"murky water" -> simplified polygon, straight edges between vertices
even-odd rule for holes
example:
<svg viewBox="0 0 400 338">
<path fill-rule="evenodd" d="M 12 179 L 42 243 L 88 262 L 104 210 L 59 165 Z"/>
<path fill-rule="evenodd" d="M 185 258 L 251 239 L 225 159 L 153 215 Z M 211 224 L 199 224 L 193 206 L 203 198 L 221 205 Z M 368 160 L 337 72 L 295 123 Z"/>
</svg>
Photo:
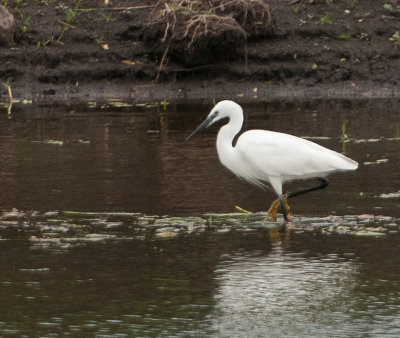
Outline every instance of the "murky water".
<svg viewBox="0 0 400 338">
<path fill-rule="evenodd" d="M 400 238 L 396 224 L 391 236 L 369 237 L 289 231 L 282 235 L 277 228 L 202 231 L 166 239 L 134 235 L 130 226 L 121 228 L 124 235 L 96 237 L 96 231 L 103 225 L 100 218 L 95 225 L 82 218 L 65 221 L 48 218 L 44 226 L 32 231 L 34 212 L 17 221 L 0 220 L 0 251 L 2 270 L 0 277 L 0 336 L 40 336 L 75 335 L 155 337 L 161 336 L 214 337 L 387 336 L 400 336 Z M 188 143 L 183 143 L 184 139 L 209 112 L 210 104 L 187 104 L 177 106 L 169 105 L 165 111 L 160 107 L 15 107 L 9 118 L 4 111 L 0 116 L 0 208 L 39 211 L 63 210 L 113 212 L 135 212 L 160 215 L 195 216 L 210 212 L 233 212 L 235 204 L 253 211 L 265 210 L 275 195 L 269 191 L 261 191 L 237 179 L 219 164 L 214 144 L 217 127 L 211 128 Z M 332 175 L 329 188 L 291 201 L 294 213 L 305 217 L 370 214 L 400 217 L 400 179 L 399 170 L 400 128 L 399 101 L 350 101 L 244 104 L 247 128 L 266 128 L 314 138 L 317 143 L 345 153 L 362 164 L 356 172 Z M 79 228 L 85 229 L 86 240 L 64 240 L 69 245 L 48 245 L 62 236 L 53 229 L 79 237 Z M 286 189 L 293 190 L 314 183 L 307 181 L 287 185 Z M 341 139 L 343 121 L 347 121 L 345 142 Z M 111 223 L 104 223 L 103 229 L 106 233 Z"/>
</svg>

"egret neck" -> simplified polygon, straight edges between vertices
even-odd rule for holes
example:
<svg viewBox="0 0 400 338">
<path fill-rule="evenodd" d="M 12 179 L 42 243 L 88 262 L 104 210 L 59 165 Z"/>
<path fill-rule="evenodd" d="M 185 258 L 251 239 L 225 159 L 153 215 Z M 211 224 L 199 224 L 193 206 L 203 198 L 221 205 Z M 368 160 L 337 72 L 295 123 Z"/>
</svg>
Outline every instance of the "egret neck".
<svg viewBox="0 0 400 338">
<path fill-rule="evenodd" d="M 241 108 L 239 109 L 232 109 L 229 118 L 229 122 L 220 128 L 217 138 L 217 150 L 221 159 L 221 154 L 224 158 L 225 152 L 228 156 L 234 148 L 233 143 L 235 136 L 239 133 L 242 128 L 244 118 L 243 117 L 243 112 Z"/>
</svg>

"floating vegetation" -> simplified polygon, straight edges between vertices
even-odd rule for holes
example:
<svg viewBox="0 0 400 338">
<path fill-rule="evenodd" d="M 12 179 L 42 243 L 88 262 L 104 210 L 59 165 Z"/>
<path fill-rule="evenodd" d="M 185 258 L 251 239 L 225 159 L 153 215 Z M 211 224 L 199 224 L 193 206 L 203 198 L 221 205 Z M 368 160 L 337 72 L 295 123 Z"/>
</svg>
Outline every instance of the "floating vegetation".
<svg viewBox="0 0 400 338">
<path fill-rule="evenodd" d="M 386 159 L 379 159 L 375 161 L 368 161 L 363 163 L 363 165 L 368 165 L 383 164 L 388 162 L 390 160 Z"/>
<path fill-rule="evenodd" d="M 385 199 L 390 198 L 400 198 L 400 191 L 397 192 L 389 193 L 385 194 L 387 193 L 383 193 L 381 194 L 377 197 Z"/>
<path fill-rule="evenodd" d="M 95 101 L 88 101 L 87 104 L 88 108 L 96 108 L 97 106 L 97 102 Z"/>
<path fill-rule="evenodd" d="M 7 82 L 2 82 L 2 84 L 7 90 L 9 98 L 9 102 L 7 112 L 10 116 L 13 103 L 13 97 L 11 88 L 10 79 L 9 77 L 6 81 Z"/>
<path fill-rule="evenodd" d="M 369 143 L 375 143 L 383 141 L 400 141 L 400 138 L 398 137 L 394 137 L 386 138 L 382 136 L 378 138 L 362 139 L 350 139 L 348 140 L 356 144 Z"/>
<path fill-rule="evenodd" d="M 116 99 L 111 99 L 107 101 L 109 106 L 118 108 L 125 107 L 132 107 L 133 105 L 134 104 L 124 102 L 120 100 Z"/>
<path fill-rule="evenodd" d="M 27 240 L 33 248 L 45 248 L 64 249 L 96 242 L 139 240 L 157 241 L 206 232 L 222 234 L 234 231 L 244 233 L 277 228 L 282 228 L 282 219 L 277 222 L 267 221 L 267 213 L 230 213 L 224 214 L 208 213 L 200 217 L 177 217 L 146 215 L 140 213 L 120 212 L 87 212 L 75 211 L 24 212 L 16 210 L 0 213 L 0 240 Z M 286 229 L 294 233 L 321 233 L 327 235 L 334 234 L 360 236 L 381 237 L 398 234 L 400 229 L 400 220 L 392 217 L 365 214 L 361 215 L 331 216 L 325 217 L 295 217 L 294 221 L 287 224 Z"/>
<path fill-rule="evenodd" d="M 376 138 L 372 139 L 357 139 L 353 141 L 353 142 L 357 144 L 360 143 L 375 143 L 383 140 L 381 139 L 383 138 Z"/>
<path fill-rule="evenodd" d="M 41 141 L 31 141 L 31 143 L 35 143 L 46 144 L 52 145 L 63 146 L 64 144 L 64 142 L 59 140 L 45 140 Z"/>
<path fill-rule="evenodd" d="M 112 107 L 113 108 L 126 108 L 133 107 L 133 106 L 141 108 L 150 109 L 160 107 L 164 110 L 166 110 L 169 103 L 166 99 L 160 102 L 148 102 L 134 103 L 126 102 L 120 99 L 116 98 L 111 98 L 104 102 L 88 101 L 87 103 L 87 107 L 91 109 L 97 108 L 100 109 L 104 109 Z"/>
<path fill-rule="evenodd" d="M 301 136 L 301 138 L 315 140 L 330 140 L 331 138 L 332 137 L 322 136 Z"/>
<path fill-rule="evenodd" d="M 134 105 L 137 107 L 150 108 L 154 108 L 159 106 L 159 103 L 154 103 L 150 102 L 148 103 L 138 103 Z"/>
</svg>

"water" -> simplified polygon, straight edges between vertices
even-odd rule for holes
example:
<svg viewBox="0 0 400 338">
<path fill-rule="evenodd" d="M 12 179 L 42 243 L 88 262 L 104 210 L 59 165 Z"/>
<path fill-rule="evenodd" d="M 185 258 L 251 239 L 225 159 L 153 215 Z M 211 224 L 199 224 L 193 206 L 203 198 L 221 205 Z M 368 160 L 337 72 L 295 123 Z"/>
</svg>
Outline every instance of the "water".
<svg viewBox="0 0 400 338">
<path fill-rule="evenodd" d="M 1 168 L 0 181 L 2 188 L 0 203 L 3 209 L 42 210 L 129 211 L 151 214 L 196 215 L 209 211 L 222 212 L 234 211 L 235 204 L 252 211 L 265 210 L 274 197 L 273 191 L 262 191 L 239 180 L 219 163 L 215 148 L 216 127 L 210 128 L 186 144 L 182 141 L 208 113 L 211 105 L 189 105 L 169 106 L 167 112 L 160 108 L 149 109 L 136 107 L 103 109 L 76 107 L 28 107 L 19 111 L 16 107 L 10 120 L 5 114 L 1 114 L 0 138 Z M 400 211 L 398 200 L 378 198 L 382 194 L 399 192 L 399 164 L 400 124 L 395 101 L 361 101 L 356 103 L 331 101 L 316 103 L 273 103 L 244 106 L 248 116 L 246 128 L 265 128 L 291 133 L 296 135 L 318 137 L 314 141 L 338 151 L 345 149 L 347 155 L 363 164 L 356 172 L 332 175 L 329 189 L 304 196 L 292 203 L 295 213 L 311 215 L 377 213 L 398 216 Z M 351 142 L 341 144 L 342 125 L 345 120 L 349 121 L 345 130 Z M 315 183 L 309 181 L 286 185 L 289 191 Z"/>
<path fill-rule="evenodd" d="M 400 235 L 375 238 L 288 231 L 283 235 L 276 229 L 233 230 L 228 232 L 206 231 L 197 234 L 177 236 L 168 240 L 134 237 L 130 229 L 119 239 L 77 242 L 65 247 L 34 245 L 37 234 L 30 230 L 31 219 L 25 218 L 15 224 L 0 220 L 0 251 L 2 266 L 0 281 L 0 336 L 101 336 L 170 337 L 319 337 L 323 336 L 342 337 L 395 337 L 400 335 Z M 166 111 L 159 107 L 106 107 L 102 108 L 39 106 L 15 107 L 10 118 L 4 112 L 0 117 L 0 205 L 3 210 L 17 209 L 38 211 L 61 210 L 136 212 L 160 215 L 194 216 L 209 212 L 233 212 L 235 204 L 252 211 L 264 210 L 275 196 L 269 191 L 264 192 L 239 181 L 219 164 L 214 147 L 216 128 L 210 128 L 188 143 L 182 141 L 206 116 L 211 106 L 207 104 L 169 105 Z M 398 101 L 373 101 L 283 102 L 243 105 L 248 115 L 246 128 L 266 128 L 316 138 L 317 143 L 345 153 L 362 164 L 356 172 L 332 175 L 329 188 L 292 201 L 294 213 L 311 217 L 333 215 L 379 214 L 400 218 L 399 185 L 400 118 L 397 112 Z M 291 190 L 314 183 L 309 181 L 286 185 Z M 345 119 L 348 143 L 341 142 L 342 126 Z M 85 225 L 85 221 L 76 218 L 74 230 Z"/>
<path fill-rule="evenodd" d="M 193 337 L 205 336 L 226 337 L 241 337 L 245 334 L 252 337 L 344 336 L 348 337 L 371 336 L 398 336 L 400 328 L 400 279 L 398 238 L 388 239 L 297 235 L 280 241 L 276 234 L 258 231 L 247 235 L 237 232 L 216 235 L 202 234 L 192 237 L 180 237 L 167 241 L 135 241 L 95 243 L 74 247 L 68 250 L 33 250 L 26 242 L 6 241 L 0 243 L 2 267 L 0 295 L 0 331 L 3 336 L 10 332 L 19 335 L 79 334 L 84 335 L 116 335 L 142 337 L 170 336 Z"/>
</svg>

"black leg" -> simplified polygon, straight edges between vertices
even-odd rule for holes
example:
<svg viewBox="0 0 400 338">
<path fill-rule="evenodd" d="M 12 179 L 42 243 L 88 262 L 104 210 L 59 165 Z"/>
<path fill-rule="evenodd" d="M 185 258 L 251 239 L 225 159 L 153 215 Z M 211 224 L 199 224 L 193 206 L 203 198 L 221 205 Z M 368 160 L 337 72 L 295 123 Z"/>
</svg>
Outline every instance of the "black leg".
<svg viewBox="0 0 400 338">
<path fill-rule="evenodd" d="M 279 199 L 281 208 L 284 218 L 285 221 L 288 221 L 288 213 L 285 206 L 284 201 L 284 200 L 283 196 L 279 196 Z"/>
<path fill-rule="evenodd" d="M 320 181 L 320 185 L 301 190 L 296 192 L 290 193 L 286 195 L 279 196 L 279 204 L 280 204 L 284 219 L 287 222 L 292 221 L 292 217 L 290 216 L 288 211 L 286 207 L 285 206 L 284 198 L 289 198 L 293 197 L 313 191 L 326 188 L 329 184 L 329 180 L 325 178 L 321 177 L 316 178 Z M 269 218 L 270 217 L 274 219 L 276 218 L 276 212 L 278 200 L 275 200 L 268 211 Z"/>
<path fill-rule="evenodd" d="M 317 177 L 317 179 L 321 182 L 320 185 L 312 187 L 306 189 L 291 193 L 288 194 L 288 198 L 294 197 L 299 195 L 307 193 L 313 191 L 326 188 L 329 184 L 329 180 L 327 178 L 321 177 Z M 282 201 L 280 197 L 281 203 L 282 206 Z"/>
</svg>

